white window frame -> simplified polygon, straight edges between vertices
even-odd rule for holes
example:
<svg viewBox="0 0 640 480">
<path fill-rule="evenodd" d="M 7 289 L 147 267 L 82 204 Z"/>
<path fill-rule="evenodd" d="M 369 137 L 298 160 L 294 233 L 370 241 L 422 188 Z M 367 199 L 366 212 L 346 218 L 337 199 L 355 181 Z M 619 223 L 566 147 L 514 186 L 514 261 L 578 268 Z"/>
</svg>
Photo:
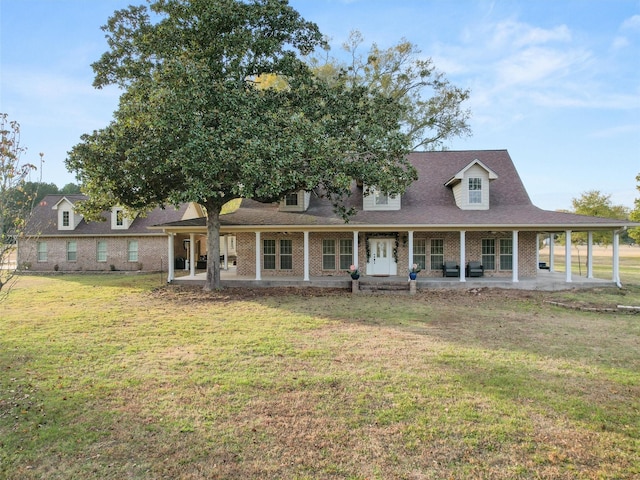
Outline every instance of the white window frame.
<svg viewBox="0 0 640 480">
<path fill-rule="evenodd" d="M 277 251 L 276 249 L 277 243 L 275 239 L 263 239 L 263 250 L 262 254 L 263 258 L 263 270 L 276 270 L 277 264 Z M 267 265 L 267 257 L 269 260 L 269 265 Z"/>
<path fill-rule="evenodd" d="M 478 177 L 471 177 L 468 179 L 469 185 L 469 204 L 477 205 L 482 203 L 482 178 Z"/>
<path fill-rule="evenodd" d="M 128 240 L 127 245 L 127 261 L 130 262 L 138 262 L 139 256 L 139 245 L 138 240 Z"/>
<path fill-rule="evenodd" d="M 430 241 L 430 270 L 441 270 L 444 263 L 444 238 L 432 238 Z"/>
<path fill-rule="evenodd" d="M 279 244 L 279 262 L 280 270 L 286 270 L 288 271 L 293 270 L 293 239 L 280 239 Z M 288 261 L 288 265 L 284 264 Z"/>
<path fill-rule="evenodd" d="M 336 239 L 322 239 L 322 270 L 336 270 Z"/>
<path fill-rule="evenodd" d="M 48 260 L 47 242 L 42 241 L 38 241 L 37 244 L 37 262 L 42 263 L 47 262 Z"/>
<path fill-rule="evenodd" d="M 513 271 L 513 242 L 511 238 L 501 238 L 499 241 L 499 269 L 506 271 Z"/>
<path fill-rule="evenodd" d="M 426 270 L 426 263 L 427 257 L 426 253 L 427 243 L 427 238 L 415 238 L 413 242 L 413 263 L 417 264 L 422 270 Z"/>
<path fill-rule="evenodd" d="M 107 242 L 104 240 L 98 240 L 96 244 L 96 262 L 103 263 L 107 261 Z"/>
<path fill-rule="evenodd" d="M 496 242 L 495 238 L 482 238 L 481 241 L 481 261 L 483 266 L 485 270 L 496 270 Z"/>
<path fill-rule="evenodd" d="M 77 241 L 73 240 L 71 240 L 66 242 L 66 258 L 67 262 L 76 262 L 77 260 Z"/>
</svg>

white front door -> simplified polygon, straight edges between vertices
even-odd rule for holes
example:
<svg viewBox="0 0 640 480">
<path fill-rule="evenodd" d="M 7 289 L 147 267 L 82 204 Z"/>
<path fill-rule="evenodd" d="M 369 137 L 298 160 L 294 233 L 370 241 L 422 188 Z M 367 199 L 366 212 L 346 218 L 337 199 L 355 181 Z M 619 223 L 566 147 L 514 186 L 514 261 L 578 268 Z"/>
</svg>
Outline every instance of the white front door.
<svg viewBox="0 0 640 480">
<path fill-rule="evenodd" d="M 397 266 L 393 256 L 393 240 L 388 238 L 384 238 L 380 239 L 369 239 L 370 257 L 367 266 L 367 275 L 395 275 L 397 272 Z"/>
</svg>

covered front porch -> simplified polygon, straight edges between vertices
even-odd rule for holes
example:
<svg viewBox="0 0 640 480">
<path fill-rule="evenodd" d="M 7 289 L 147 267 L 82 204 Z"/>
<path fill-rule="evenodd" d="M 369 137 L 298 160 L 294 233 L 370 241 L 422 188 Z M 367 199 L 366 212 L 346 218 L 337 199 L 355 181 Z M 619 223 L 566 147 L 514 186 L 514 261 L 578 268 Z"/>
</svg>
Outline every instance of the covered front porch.
<svg viewBox="0 0 640 480">
<path fill-rule="evenodd" d="M 416 288 L 479 288 L 484 287 L 553 290 L 586 287 L 619 285 L 619 233 L 614 231 L 612 250 L 612 279 L 593 278 L 591 251 L 592 233 L 588 234 L 586 278 L 571 271 L 571 230 L 560 230 L 568 240 L 563 247 L 568 267 L 556 273 L 553 253 L 548 257 L 541 258 L 539 247 L 545 239 L 550 244 L 552 253 L 555 233 L 516 230 L 508 231 L 427 230 L 373 231 L 342 231 L 337 235 L 335 230 L 316 230 L 286 231 L 273 228 L 269 231 L 223 231 L 221 246 L 221 280 L 223 286 L 267 287 L 272 286 L 310 286 L 348 288 L 352 282 L 346 272 L 350 263 L 357 265 L 359 257 L 366 267 L 361 269 L 361 289 L 376 289 L 376 285 L 409 286 L 407 272 L 414 263 L 419 263 L 423 270 L 418 277 Z M 200 270 L 195 249 L 191 249 L 184 270 L 174 269 L 173 255 L 177 244 L 194 244 L 200 231 L 169 232 L 169 262 L 168 283 L 204 283 L 206 274 Z M 464 267 L 469 259 L 483 260 L 485 271 L 480 277 L 466 277 Z M 444 259 L 454 259 L 462 274 L 443 278 L 440 268 Z M 229 235 L 237 236 L 238 266 L 230 261 L 227 245 Z M 372 263 L 379 262 L 383 254 L 391 268 L 384 273 L 371 268 Z M 327 246 L 332 247 L 328 260 L 332 270 L 326 268 Z M 174 241 L 178 234 L 189 240 Z M 271 269 L 265 267 L 270 259 Z M 486 270 L 487 263 L 494 265 Z M 276 244 L 281 248 L 276 253 Z M 267 247 L 274 249 L 267 253 Z M 343 245 L 346 253 L 343 258 Z"/>
</svg>

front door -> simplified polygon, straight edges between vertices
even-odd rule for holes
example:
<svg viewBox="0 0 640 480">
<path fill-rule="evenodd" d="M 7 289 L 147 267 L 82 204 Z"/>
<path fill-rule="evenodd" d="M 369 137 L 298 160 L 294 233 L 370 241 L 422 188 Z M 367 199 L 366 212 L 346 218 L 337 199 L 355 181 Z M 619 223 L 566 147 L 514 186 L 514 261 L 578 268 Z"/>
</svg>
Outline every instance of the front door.
<svg viewBox="0 0 640 480">
<path fill-rule="evenodd" d="M 380 239 L 369 239 L 370 255 L 369 261 L 367 264 L 367 275 L 395 275 L 397 271 L 397 266 L 393 256 L 393 240 L 388 238 L 382 238 Z"/>
</svg>

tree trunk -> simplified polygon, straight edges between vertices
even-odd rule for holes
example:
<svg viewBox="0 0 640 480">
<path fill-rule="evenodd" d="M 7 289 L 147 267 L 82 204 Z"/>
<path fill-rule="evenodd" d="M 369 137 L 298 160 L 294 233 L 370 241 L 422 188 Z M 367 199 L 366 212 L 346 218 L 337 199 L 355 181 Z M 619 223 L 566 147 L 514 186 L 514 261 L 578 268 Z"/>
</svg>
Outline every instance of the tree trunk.
<svg viewBox="0 0 640 480">
<path fill-rule="evenodd" d="M 221 289 L 220 278 L 220 207 L 213 207 L 209 206 L 207 209 L 207 272 L 204 290 L 207 291 Z"/>
</svg>

